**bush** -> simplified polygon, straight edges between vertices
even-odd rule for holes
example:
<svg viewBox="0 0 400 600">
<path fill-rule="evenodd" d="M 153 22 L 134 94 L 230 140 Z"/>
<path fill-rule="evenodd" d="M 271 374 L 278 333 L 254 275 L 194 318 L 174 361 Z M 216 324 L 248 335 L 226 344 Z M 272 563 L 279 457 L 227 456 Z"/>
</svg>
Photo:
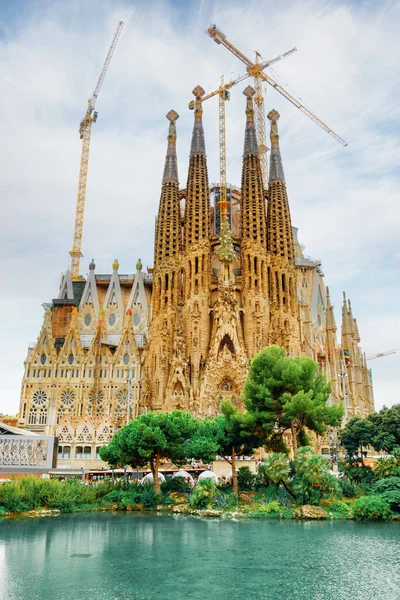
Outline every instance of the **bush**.
<svg viewBox="0 0 400 600">
<path fill-rule="evenodd" d="M 248 512 L 248 517 L 256 519 L 262 519 L 293 518 L 293 511 L 287 507 L 283 507 L 280 503 L 276 501 L 271 502 L 262 504 L 257 508 Z"/>
<path fill-rule="evenodd" d="M 141 501 L 141 497 L 140 490 L 136 489 L 123 490 L 121 489 L 117 489 L 110 492 L 103 498 L 104 502 L 110 505 L 117 504 L 119 509 L 127 509 L 128 505 L 136 504 Z"/>
<path fill-rule="evenodd" d="M 192 508 L 199 509 L 204 509 L 211 508 L 217 496 L 217 492 L 218 492 L 216 484 L 210 479 L 203 479 L 198 482 L 193 491 L 191 495 L 189 503 Z"/>
<path fill-rule="evenodd" d="M 340 470 L 345 473 L 346 477 L 356 484 L 368 484 L 372 482 L 374 478 L 374 473 L 369 466 L 363 465 L 360 462 L 348 461 L 340 465 Z"/>
<path fill-rule="evenodd" d="M 286 488 L 278 484 L 271 483 L 265 488 L 259 488 L 259 492 L 256 499 L 259 500 L 263 500 L 267 503 L 274 501 L 276 501 L 285 506 L 290 507 L 292 503 L 292 498 Z"/>
<path fill-rule="evenodd" d="M 239 491 L 249 491 L 253 489 L 256 476 L 251 472 L 248 466 L 243 466 L 238 469 L 237 475 Z"/>
<path fill-rule="evenodd" d="M 231 510 L 237 507 L 238 499 L 237 495 L 230 490 L 225 491 L 220 491 L 216 496 L 214 501 L 214 505 L 219 509 L 224 509 Z"/>
<path fill-rule="evenodd" d="M 343 501 L 338 500 L 331 503 L 327 510 L 332 513 L 333 517 L 342 520 L 349 519 L 351 515 L 351 511 L 350 507 L 347 503 Z"/>
<path fill-rule="evenodd" d="M 4 508 L 7 512 L 23 512 L 43 507 L 60 510 L 64 512 L 71 512 L 94 503 L 96 499 L 95 492 L 91 486 L 82 486 L 78 480 L 73 479 L 65 482 L 63 481 L 47 479 L 37 479 L 32 477 L 16 480 L 2 485 L 0 489 L 0 506 Z"/>
<path fill-rule="evenodd" d="M 161 491 L 167 493 L 171 492 L 186 493 L 190 493 L 191 489 L 191 485 L 185 481 L 184 477 L 177 477 L 175 478 L 171 477 L 166 479 L 166 481 L 161 484 Z"/>
<path fill-rule="evenodd" d="M 365 496 L 358 499 L 352 504 L 352 512 L 355 519 L 359 521 L 375 521 L 388 520 L 391 516 L 390 504 L 379 495 L 372 495 L 370 496 Z"/>
<path fill-rule="evenodd" d="M 388 478 L 382 479 L 372 485 L 371 488 L 372 492 L 379 495 L 390 504 L 391 509 L 395 511 L 400 511 L 400 477 L 390 477 Z"/>
<path fill-rule="evenodd" d="M 376 464 L 373 472 L 376 479 L 389 478 L 400 477 L 400 461 L 397 455 L 393 456 L 387 456 L 389 457 L 379 459 Z"/>
<path fill-rule="evenodd" d="M 351 481 L 348 477 L 344 476 L 339 479 L 339 485 L 341 489 L 343 496 L 348 498 L 352 498 L 356 497 L 356 486 L 353 481 Z"/>
<path fill-rule="evenodd" d="M 329 473 L 330 467 L 329 462 L 324 458 L 316 454 L 309 448 L 305 447 L 300 449 L 296 452 L 294 461 L 295 475 L 293 479 L 292 488 L 298 502 L 305 504 L 317 505 L 323 500 L 329 499 L 340 496 L 341 492 L 337 479 Z"/>
<path fill-rule="evenodd" d="M 143 485 L 142 490 L 140 496 L 140 500 L 143 506 L 148 509 L 155 509 L 158 504 L 163 504 L 163 498 L 162 494 L 156 494 L 155 490 L 153 485 Z"/>
</svg>

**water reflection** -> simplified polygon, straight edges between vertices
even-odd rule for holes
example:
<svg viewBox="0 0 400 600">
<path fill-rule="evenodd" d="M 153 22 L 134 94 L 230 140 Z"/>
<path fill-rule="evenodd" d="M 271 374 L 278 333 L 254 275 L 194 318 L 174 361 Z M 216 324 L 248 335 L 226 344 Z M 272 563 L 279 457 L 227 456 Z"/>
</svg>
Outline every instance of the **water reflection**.
<svg viewBox="0 0 400 600">
<path fill-rule="evenodd" d="M 12 521 L 0 520 L 0 600 L 58 600 L 169 599 L 275 600 L 399 600 L 400 525 L 396 524 L 314 523 L 203 520 L 158 515 L 102 514 L 72 515 L 49 518 Z"/>
</svg>

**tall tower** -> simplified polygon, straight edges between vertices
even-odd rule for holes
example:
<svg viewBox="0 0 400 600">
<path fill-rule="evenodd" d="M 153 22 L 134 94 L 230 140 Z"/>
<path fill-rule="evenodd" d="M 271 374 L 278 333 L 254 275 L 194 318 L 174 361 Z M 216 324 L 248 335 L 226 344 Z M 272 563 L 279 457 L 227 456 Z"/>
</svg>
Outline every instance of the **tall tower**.
<svg viewBox="0 0 400 600">
<path fill-rule="evenodd" d="M 211 255 L 210 237 L 209 194 L 208 176 L 204 132 L 202 118 L 203 109 L 201 99 L 205 91 L 198 85 L 193 91 L 195 98 L 194 123 L 192 136 L 186 192 L 183 239 L 184 243 L 184 318 L 188 359 L 190 367 L 190 381 L 192 410 L 197 411 L 200 378 L 203 371 L 207 354 L 210 335 L 209 294 L 211 271 L 210 259 Z"/>
<path fill-rule="evenodd" d="M 242 303 L 244 315 L 244 331 L 245 345 L 249 358 L 268 344 L 268 294 L 267 271 L 266 233 L 265 196 L 254 118 L 253 97 L 256 91 L 249 85 L 243 92 L 246 97 L 246 119 L 242 171 L 241 196 L 241 268 L 242 290 Z"/>
<path fill-rule="evenodd" d="M 280 114 L 273 109 L 268 115 L 271 125 L 270 139 L 271 145 L 267 219 L 267 249 L 270 256 L 270 265 L 268 276 L 270 290 L 271 312 L 269 343 L 276 343 L 286 348 L 289 354 L 299 354 L 300 348 L 299 313 L 296 286 L 296 274 L 293 238 L 290 211 L 279 145 L 278 122 Z"/>
<path fill-rule="evenodd" d="M 327 350 L 327 365 L 329 365 L 329 372 L 327 373 L 327 377 L 332 383 L 332 392 L 337 402 L 342 394 L 342 392 L 338 379 L 339 371 L 340 373 L 339 351 L 338 351 L 336 334 L 337 330 L 334 312 L 334 308 L 331 303 L 330 296 L 329 287 L 326 287 L 326 320 Z"/>
<path fill-rule="evenodd" d="M 181 243 L 181 222 L 176 147 L 176 121 L 180 116 L 173 109 L 166 114 L 169 122 L 168 142 L 156 228 L 155 238 L 151 328 L 147 362 L 146 393 L 153 409 L 160 409 L 164 405 L 166 388 L 168 383 L 170 364 L 169 358 L 173 352 L 174 334 L 174 326 L 176 318 L 177 302 L 180 293 Z"/>
</svg>

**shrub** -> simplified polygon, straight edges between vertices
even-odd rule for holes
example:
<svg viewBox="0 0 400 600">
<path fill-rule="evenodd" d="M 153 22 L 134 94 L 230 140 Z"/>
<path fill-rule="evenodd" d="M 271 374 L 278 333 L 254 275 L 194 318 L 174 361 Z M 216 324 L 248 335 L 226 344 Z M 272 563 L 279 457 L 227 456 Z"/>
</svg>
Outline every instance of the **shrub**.
<svg viewBox="0 0 400 600">
<path fill-rule="evenodd" d="M 119 509 L 126 509 L 130 505 L 140 502 L 141 498 L 140 490 L 133 489 L 125 490 L 117 489 L 112 491 L 105 496 L 103 500 L 108 504 L 117 504 Z"/>
<path fill-rule="evenodd" d="M 225 509 L 230 510 L 236 508 L 238 503 L 238 499 L 237 495 L 230 490 L 225 491 L 220 491 L 216 496 L 214 502 L 215 506 L 219 509 Z"/>
<path fill-rule="evenodd" d="M 171 477 L 166 479 L 166 481 L 161 484 L 161 491 L 167 493 L 171 492 L 188 493 L 191 491 L 191 485 L 185 481 L 184 477 Z"/>
<path fill-rule="evenodd" d="M 338 500 L 331 503 L 327 510 L 332 513 L 333 517 L 337 518 L 342 520 L 349 519 L 351 515 L 351 511 L 350 507 L 345 501 Z"/>
<path fill-rule="evenodd" d="M 400 511 L 400 477 L 391 477 L 387 478 L 381 479 L 372 485 L 371 489 L 374 494 L 378 494 L 385 500 L 389 503 L 392 510 L 396 511 Z"/>
<path fill-rule="evenodd" d="M 210 479 L 203 479 L 196 485 L 191 495 L 190 500 L 190 505 L 192 508 L 201 509 L 211 508 L 211 507 L 214 502 L 217 495 L 217 487 L 215 483 Z"/>
<path fill-rule="evenodd" d="M 271 502 L 262 504 L 254 510 L 248 511 L 248 517 L 256 519 L 266 519 L 289 518 L 293 518 L 293 511 L 287 507 L 283 507 L 280 503 L 276 501 Z"/>
<path fill-rule="evenodd" d="M 145 508 L 151 509 L 155 509 L 158 504 L 163 504 L 163 498 L 162 494 L 156 494 L 155 489 L 153 485 L 143 485 L 142 490 L 140 496 L 140 500 L 142 504 Z"/>
<path fill-rule="evenodd" d="M 329 462 L 324 458 L 314 453 L 310 448 L 305 447 L 300 449 L 296 452 L 294 462 L 295 474 L 292 485 L 292 488 L 298 502 L 302 504 L 308 504 L 317 505 L 323 500 L 340 496 L 341 491 L 337 479 L 329 473 L 330 467 Z"/>
<path fill-rule="evenodd" d="M 348 477 L 344 476 L 339 479 L 339 485 L 341 489 L 343 496 L 349 498 L 354 498 L 356 495 L 356 486 L 353 481 L 351 481 Z"/>
<path fill-rule="evenodd" d="M 239 491 L 249 491 L 253 489 L 254 483 L 256 477 L 250 470 L 248 466 L 243 466 L 238 469 L 237 475 Z"/>
<path fill-rule="evenodd" d="M 390 519 L 391 515 L 390 506 L 388 502 L 378 495 L 371 495 L 369 496 L 365 496 L 358 499 L 353 503 L 352 510 L 354 518 L 359 521 L 378 521 Z"/>
<path fill-rule="evenodd" d="M 345 462 L 340 465 L 340 470 L 345 473 L 345 476 L 356 484 L 368 484 L 372 482 L 374 478 L 374 473 L 370 467 L 362 464 L 358 462 L 350 461 Z"/>
<path fill-rule="evenodd" d="M 276 501 L 285 506 L 290 507 L 292 503 L 292 498 L 286 488 L 278 484 L 271 483 L 265 488 L 260 488 L 257 496 L 257 500 L 263 500 L 267 503 L 274 501 Z"/>
<path fill-rule="evenodd" d="M 387 456 L 389 457 L 379 459 L 376 464 L 373 472 L 376 479 L 400 477 L 400 462 L 399 458 L 396 454 L 395 456 Z"/>
</svg>

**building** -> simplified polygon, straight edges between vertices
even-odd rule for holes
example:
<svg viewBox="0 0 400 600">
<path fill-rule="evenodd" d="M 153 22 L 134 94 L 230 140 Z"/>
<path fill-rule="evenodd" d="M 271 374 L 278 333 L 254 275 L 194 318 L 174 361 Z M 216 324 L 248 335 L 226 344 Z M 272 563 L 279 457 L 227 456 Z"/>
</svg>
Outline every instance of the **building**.
<svg viewBox="0 0 400 600">
<path fill-rule="evenodd" d="M 335 317 L 319 261 L 305 256 L 298 242 L 297 231 L 292 225 L 279 141 L 278 124 L 279 114 L 274 110 L 269 113 L 271 152 L 268 190 L 264 189 L 254 122 L 253 89 L 249 86 L 245 89 L 246 115 L 241 187 L 228 186 L 223 203 L 219 186 L 209 186 L 201 99 L 204 92 L 199 85 L 194 91 L 195 100 L 194 123 L 186 187 L 181 190 L 178 180 L 176 145 L 176 111 L 169 111 L 168 141 L 155 234 L 154 267 L 145 272 L 139 259 L 135 274 L 120 275 L 118 261 L 114 261 L 112 275 L 96 274 L 94 261 L 89 264 L 89 276 L 73 282 L 68 271 L 63 277 L 57 298 L 47 305 L 42 328 L 36 344 L 28 350 L 21 394 L 19 425 L 39 433 L 59 436 L 59 467 L 88 468 L 101 464 L 97 452 L 127 420 L 146 410 L 186 409 L 202 417 L 217 414 L 221 398 L 228 397 L 238 405 L 252 356 L 268 344 L 280 344 L 291 355 L 305 354 L 316 360 L 332 382 L 332 403 L 345 400 L 347 417 L 369 414 L 373 409 L 372 387 L 364 356 L 359 347 L 360 338 L 350 303 L 344 297 L 341 345 L 337 343 Z"/>
</svg>

